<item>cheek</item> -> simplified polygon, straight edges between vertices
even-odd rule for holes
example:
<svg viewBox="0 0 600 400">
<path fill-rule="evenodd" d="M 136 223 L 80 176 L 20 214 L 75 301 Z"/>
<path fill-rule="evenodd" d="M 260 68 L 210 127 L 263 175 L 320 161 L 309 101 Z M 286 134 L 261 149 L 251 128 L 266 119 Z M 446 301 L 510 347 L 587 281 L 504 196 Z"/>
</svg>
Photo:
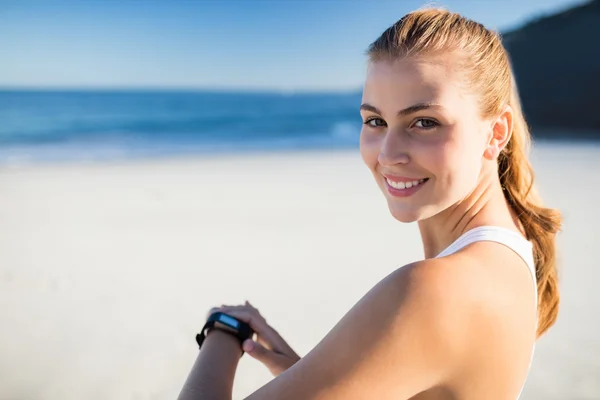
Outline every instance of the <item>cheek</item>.
<svg viewBox="0 0 600 400">
<path fill-rule="evenodd" d="M 453 197 L 460 197 L 464 196 L 474 188 L 477 183 L 481 169 L 482 155 L 479 144 L 476 140 L 468 140 L 469 135 L 463 135 L 461 140 L 460 135 L 455 135 L 458 136 L 457 140 L 447 143 L 442 154 L 438 155 L 443 173 L 447 188 Z"/>
<path fill-rule="evenodd" d="M 375 136 L 371 134 L 367 133 L 362 130 L 360 136 L 360 151 L 361 157 L 366 166 L 372 171 L 375 172 L 378 161 L 379 152 L 380 148 L 380 140 Z"/>
</svg>

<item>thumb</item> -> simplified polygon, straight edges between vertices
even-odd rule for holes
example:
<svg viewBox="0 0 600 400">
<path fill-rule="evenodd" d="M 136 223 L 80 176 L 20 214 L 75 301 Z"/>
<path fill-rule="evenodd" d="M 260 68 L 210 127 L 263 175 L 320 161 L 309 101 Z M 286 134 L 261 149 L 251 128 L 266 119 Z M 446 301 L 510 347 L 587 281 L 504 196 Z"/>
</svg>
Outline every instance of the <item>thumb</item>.
<svg viewBox="0 0 600 400">
<path fill-rule="evenodd" d="M 285 357 L 266 348 L 259 343 L 250 339 L 246 339 L 243 344 L 243 350 L 251 356 L 262 363 L 274 374 L 278 374 L 287 368 Z"/>
</svg>

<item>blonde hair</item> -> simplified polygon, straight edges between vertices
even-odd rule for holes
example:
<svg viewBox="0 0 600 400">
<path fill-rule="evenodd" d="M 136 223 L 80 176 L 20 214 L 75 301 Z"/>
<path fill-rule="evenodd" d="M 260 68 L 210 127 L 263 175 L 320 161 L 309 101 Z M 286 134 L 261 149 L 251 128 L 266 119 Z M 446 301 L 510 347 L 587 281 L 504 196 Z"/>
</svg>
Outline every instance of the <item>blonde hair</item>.
<svg viewBox="0 0 600 400">
<path fill-rule="evenodd" d="M 561 217 L 559 211 L 544 207 L 534 189 L 534 174 L 528 159 L 531 138 L 528 126 L 524 118 L 514 77 L 507 52 L 503 46 L 500 35 L 487 29 L 481 24 L 443 9 L 427 8 L 407 14 L 382 34 L 366 51 L 370 61 L 391 60 L 406 57 L 426 55 L 433 56 L 444 52 L 452 52 L 457 55 L 458 69 L 462 73 L 468 89 L 479 95 L 482 118 L 498 116 L 507 104 L 513 109 L 513 131 L 510 140 L 498 157 L 499 178 L 506 199 L 518 217 L 528 239 L 533 243 L 538 291 L 538 337 L 546 332 L 556 321 L 559 303 L 558 277 L 556 263 L 555 237 L 561 226 Z"/>
</svg>

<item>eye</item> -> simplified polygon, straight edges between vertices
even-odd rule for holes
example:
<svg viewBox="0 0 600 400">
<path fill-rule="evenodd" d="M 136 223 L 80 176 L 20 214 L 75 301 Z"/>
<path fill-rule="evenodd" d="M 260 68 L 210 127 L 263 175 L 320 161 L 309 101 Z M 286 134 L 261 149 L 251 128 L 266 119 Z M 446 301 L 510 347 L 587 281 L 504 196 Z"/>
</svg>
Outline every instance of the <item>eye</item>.
<svg viewBox="0 0 600 400">
<path fill-rule="evenodd" d="M 369 126 L 375 128 L 386 126 L 386 124 L 384 120 L 380 118 L 376 117 L 370 117 L 372 118 L 368 118 L 364 123 L 364 124 Z"/>
<path fill-rule="evenodd" d="M 440 125 L 436 120 L 428 118 L 418 118 L 413 125 L 414 126 L 421 129 L 425 129 L 426 130 L 435 128 Z"/>
</svg>

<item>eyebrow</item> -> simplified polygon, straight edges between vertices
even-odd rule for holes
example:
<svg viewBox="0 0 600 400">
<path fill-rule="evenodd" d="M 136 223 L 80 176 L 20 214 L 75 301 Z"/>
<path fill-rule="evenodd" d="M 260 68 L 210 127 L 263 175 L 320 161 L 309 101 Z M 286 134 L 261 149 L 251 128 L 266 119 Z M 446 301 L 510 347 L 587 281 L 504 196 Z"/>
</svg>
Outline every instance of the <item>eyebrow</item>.
<svg viewBox="0 0 600 400">
<path fill-rule="evenodd" d="M 418 103 L 401 110 L 396 114 L 399 116 L 406 116 L 414 113 L 420 111 L 432 108 L 438 108 L 436 109 L 444 108 L 440 105 L 435 103 Z M 379 109 L 369 104 L 365 103 L 360 106 L 361 110 L 369 111 L 377 114 L 382 115 Z"/>
</svg>

